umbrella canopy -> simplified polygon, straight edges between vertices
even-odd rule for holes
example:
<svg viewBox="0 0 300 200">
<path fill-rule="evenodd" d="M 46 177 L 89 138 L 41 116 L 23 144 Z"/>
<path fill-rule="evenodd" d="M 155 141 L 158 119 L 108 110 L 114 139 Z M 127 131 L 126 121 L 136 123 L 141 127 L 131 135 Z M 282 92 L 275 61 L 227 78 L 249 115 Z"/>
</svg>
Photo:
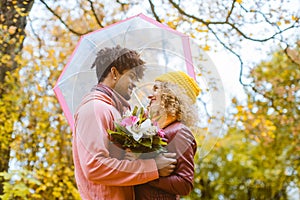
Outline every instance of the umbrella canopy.
<svg viewBox="0 0 300 200">
<path fill-rule="evenodd" d="M 97 83 L 97 79 L 95 69 L 90 69 L 93 63 L 99 50 L 105 47 L 113 47 L 117 45 L 138 51 L 141 55 L 142 59 L 146 61 L 147 68 L 157 68 L 158 75 L 162 71 L 166 72 L 171 69 L 175 70 L 180 69 L 185 71 L 194 78 L 195 76 L 193 68 L 188 36 L 172 29 L 142 14 L 140 14 L 93 32 L 86 35 L 82 36 L 77 46 L 54 87 L 54 91 L 72 128 L 74 123 L 73 115 L 83 96 Z M 148 74 L 146 78 L 151 79 Z M 151 73 L 155 76 L 157 74 Z"/>
<path fill-rule="evenodd" d="M 145 75 L 133 92 L 132 97 L 129 103 L 133 105 L 146 106 L 148 102 L 147 96 L 151 91 L 154 78 L 164 73 L 171 71 L 180 70 L 185 72 L 193 78 L 200 84 L 202 89 L 214 87 L 210 85 L 210 79 L 220 80 L 218 73 L 213 63 L 209 57 L 192 39 L 185 35 L 142 14 L 140 14 L 82 36 L 71 57 L 60 76 L 54 88 L 54 91 L 62 107 L 64 113 L 73 131 L 74 124 L 74 114 L 84 95 L 88 93 L 93 86 L 97 84 L 97 80 L 95 68 L 91 68 L 98 51 L 106 47 L 114 47 L 118 45 L 137 51 L 145 62 L 146 70 Z M 216 93 L 212 89 L 210 92 L 210 98 L 214 101 L 218 100 L 218 102 L 212 102 L 213 107 L 212 112 L 224 112 L 225 103 L 224 94 Z"/>
</svg>

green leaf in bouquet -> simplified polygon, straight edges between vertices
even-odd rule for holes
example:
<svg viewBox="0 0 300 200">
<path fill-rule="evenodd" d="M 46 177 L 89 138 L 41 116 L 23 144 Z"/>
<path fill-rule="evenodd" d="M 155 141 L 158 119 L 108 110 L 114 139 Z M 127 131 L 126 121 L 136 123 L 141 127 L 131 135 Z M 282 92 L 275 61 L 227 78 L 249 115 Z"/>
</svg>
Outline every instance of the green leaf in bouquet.
<svg viewBox="0 0 300 200">
<path fill-rule="evenodd" d="M 167 142 L 163 141 L 161 137 L 157 136 L 153 137 L 153 144 L 164 146 L 168 145 L 167 144 Z"/>
<path fill-rule="evenodd" d="M 142 145 L 151 149 L 152 147 L 152 138 L 141 138 L 140 142 L 138 142 Z"/>
<path fill-rule="evenodd" d="M 117 131 L 107 130 L 107 132 L 111 135 L 119 135 L 123 137 L 127 137 L 127 134 L 121 131 Z"/>
<path fill-rule="evenodd" d="M 138 123 L 141 124 L 142 123 L 147 119 L 145 115 L 144 109 L 142 106 L 139 111 L 139 117 L 138 115 L 139 121 Z"/>
<path fill-rule="evenodd" d="M 126 133 L 127 129 L 126 131 L 126 127 L 122 126 L 118 123 L 114 123 L 116 131 L 121 132 L 122 132 Z"/>
<path fill-rule="evenodd" d="M 131 142 L 133 141 L 127 140 L 125 141 L 124 142 L 123 146 L 129 148 L 130 148 L 135 145 Z"/>
<path fill-rule="evenodd" d="M 108 131 L 109 135 L 113 138 L 113 142 L 114 141 L 122 145 L 123 145 L 123 144 L 125 140 L 124 139 L 124 135 L 119 134 L 121 133 L 110 131 Z"/>
<path fill-rule="evenodd" d="M 138 108 L 139 107 L 135 106 L 132 112 L 132 114 L 133 116 L 137 116 Z"/>
</svg>

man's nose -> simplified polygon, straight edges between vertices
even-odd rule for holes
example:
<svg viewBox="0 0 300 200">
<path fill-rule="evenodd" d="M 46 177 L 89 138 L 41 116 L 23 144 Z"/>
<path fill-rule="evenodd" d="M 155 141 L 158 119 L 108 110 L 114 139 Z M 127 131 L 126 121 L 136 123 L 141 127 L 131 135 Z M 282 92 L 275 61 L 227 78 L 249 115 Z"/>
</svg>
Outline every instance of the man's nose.
<svg viewBox="0 0 300 200">
<path fill-rule="evenodd" d="M 132 82 L 132 87 L 135 88 L 136 87 L 136 83 L 134 82 Z"/>
</svg>

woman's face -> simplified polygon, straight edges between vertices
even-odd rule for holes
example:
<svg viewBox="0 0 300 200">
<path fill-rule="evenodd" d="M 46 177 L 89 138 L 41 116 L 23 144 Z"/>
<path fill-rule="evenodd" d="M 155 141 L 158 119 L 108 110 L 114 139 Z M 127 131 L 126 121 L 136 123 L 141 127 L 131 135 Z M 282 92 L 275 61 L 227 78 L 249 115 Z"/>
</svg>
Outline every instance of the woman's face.
<svg viewBox="0 0 300 200">
<path fill-rule="evenodd" d="M 153 91 L 152 95 L 149 96 L 150 102 L 148 108 L 150 114 L 154 117 L 158 115 L 159 115 L 160 112 L 162 108 L 161 105 L 161 83 L 159 82 L 155 82 L 155 85 L 153 87 Z"/>
<path fill-rule="evenodd" d="M 170 110 L 167 110 L 169 105 L 164 105 L 167 103 L 166 96 L 168 92 L 168 88 L 167 91 L 164 85 L 163 87 L 161 82 L 155 82 L 155 84 L 153 87 L 153 94 L 148 97 L 150 100 L 149 107 L 148 105 L 148 110 L 151 116 L 152 116 L 152 120 L 158 122 L 159 127 L 163 128 L 167 126 L 169 124 L 177 120 L 177 117 L 170 114 Z"/>
</svg>

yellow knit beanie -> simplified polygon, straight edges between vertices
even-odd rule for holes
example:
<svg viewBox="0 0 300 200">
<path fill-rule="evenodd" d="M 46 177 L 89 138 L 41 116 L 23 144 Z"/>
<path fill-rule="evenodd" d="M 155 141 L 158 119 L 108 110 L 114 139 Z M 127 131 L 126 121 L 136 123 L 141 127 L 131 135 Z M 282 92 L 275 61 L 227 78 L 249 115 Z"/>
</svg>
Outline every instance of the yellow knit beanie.
<svg viewBox="0 0 300 200">
<path fill-rule="evenodd" d="M 190 97 L 194 104 L 196 101 L 196 99 L 200 92 L 200 89 L 198 85 L 194 79 L 189 76 L 185 73 L 181 71 L 175 71 L 173 72 L 169 72 L 159 76 L 154 80 L 156 81 L 167 82 L 171 83 L 176 84 L 185 90 L 186 94 Z"/>
</svg>

